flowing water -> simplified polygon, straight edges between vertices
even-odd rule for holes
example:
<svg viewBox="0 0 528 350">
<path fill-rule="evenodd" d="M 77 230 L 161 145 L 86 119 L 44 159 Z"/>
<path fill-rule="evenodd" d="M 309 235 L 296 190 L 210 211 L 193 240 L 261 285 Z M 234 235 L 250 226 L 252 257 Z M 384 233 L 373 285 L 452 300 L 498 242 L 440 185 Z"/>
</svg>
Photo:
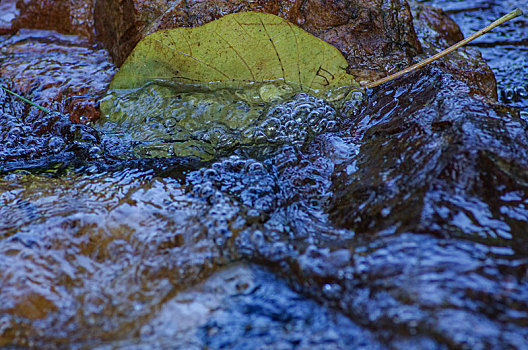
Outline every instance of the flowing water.
<svg viewBox="0 0 528 350">
<path fill-rule="evenodd" d="M 528 6 L 525 1 L 518 1 L 514 0 L 500 1 L 489 0 L 469 1 L 461 0 L 457 1 L 443 0 L 427 0 L 418 2 L 435 6 L 440 8 L 458 23 L 464 35 L 468 36 L 481 29 L 493 21 L 516 8 L 520 8 L 526 14 L 508 22 L 475 40 L 468 45 L 478 48 L 485 60 L 495 73 L 498 85 L 498 92 L 500 101 L 520 109 L 524 118 L 528 118 L 528 82 L 526 76 L 528 69 L 528 20 L 527 16 Z"/>
<path fill-rule="evenodd" d="M 363 106 L 344 111 L 331 104 L 305 94 L 289 96 L 254 112 L 249 104 L 229 105 L 227 119 L 240 109 L 252 115 L 245 140 L 229 123 L 217 123 L 213 137 L 178 114 L 169 127 L 152 115 L 144 134 L 128 125 L 119 125 L 115 135 L 105 128 L 74 124 L 58 112 L 45 116 L 0 91 L 0 300 L 0 346 L 7 348 L 148 349 L 447 349 L 525 348 L 528 344 L 528 145 L 527 126 L 514 109 L 472 98 L 467 86 L 433 66 L 369 93 Z M 526 59 L 528 25 L 525 17 L 476 42 L 497 75 L 500 99 L 526 113 L 527 103 L 522 87 L 528 87 Z M 459 22 L 466 35 L 503 11 L 504 3 L 479 2 L 459 1 L 430 1 L 446 9 Z M 159 91 L 147 91 L 146 95 L 130 97 L 145 100 L 135 115 L 145 116 L 156 97 Z M 191 134 L 196 152 L 182 155 L 176 141 Z M 150 132 L 164 132 L 164 142 L 152 146 Z M 172 103 L 193 104 L 203 101 L 192 95 Z M 216 100 L 201 107 L 203 114 L 219 107 Z M 135 158 L 159 152 L 171 158 Z M 126 111 L 127 100 L 115 106 Z"/>
</svg>

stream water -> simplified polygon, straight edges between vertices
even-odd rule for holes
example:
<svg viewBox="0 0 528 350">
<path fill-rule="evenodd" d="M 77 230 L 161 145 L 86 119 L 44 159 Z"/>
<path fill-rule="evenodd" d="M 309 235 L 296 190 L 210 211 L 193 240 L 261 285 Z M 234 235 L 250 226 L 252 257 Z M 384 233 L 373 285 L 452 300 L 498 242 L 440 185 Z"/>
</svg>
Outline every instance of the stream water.
<svg viewBox="0 0 528 350">
<path fill-rule="evenodd" d="M 505 24 L 481 37 L 468 45 L 478 48 L 484 58 L 496 76 L 500 101 L 520 109 L 524 118 L 528 118 L 528 84 L 525 72 L 528 70 L 528 20 L 526 16 L 528 5 L 523 1 L 508 0 L 504 1 L 485 0 L 473 1 L 427 0 L 418 2 L 435 6 L 440 8 L 458 23 L 464 35 L 468 36 L 489 24 L 492 20 L 500 17 L 516 8 L 520 8 L 525 15 Z"/>
<path fill-rule="evenodd" d="M 325 102 L 301 94 L 268 108 L 267 117 L 297 122 L 292 127 L 256 124 L 256 129 L 271 138 L 272 146 L 257 151 L 246 144 L 229 145 L 200 159 L 183 157 L 135 159 L 138 143 L 70 121 L 58 112 L 44 117 L 0 90 L 0 282 L 0 346 L 9 349 L 31 348 L 50 349 L 445 349 L 527 348 L 528 342 L 528 142 L 527 131 L 528 109 L 528 21 L 525 16 L 475 42 L 496 74 L 500 100 L 516 109 L 471 98 L 468 87 L 434 66 L 370 92 L 362 109 L 345 117 Z M 465 36 L 502 14 L 512 1 L 440 1 L 425 1 L 445 9 L 460 24 Z M 298 124 L 309 122 L 315 116 L 311 130 L 301 130 Z M 279 136 L 289 142 L 274 142 Z"/>
</svg>

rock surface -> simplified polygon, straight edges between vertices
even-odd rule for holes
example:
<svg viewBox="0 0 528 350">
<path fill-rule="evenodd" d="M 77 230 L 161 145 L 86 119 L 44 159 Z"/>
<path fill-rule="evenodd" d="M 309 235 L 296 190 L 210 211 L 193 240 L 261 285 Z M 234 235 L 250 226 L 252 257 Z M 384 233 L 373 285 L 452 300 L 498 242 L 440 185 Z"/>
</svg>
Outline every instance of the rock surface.
<svg viewBox="0 0 528 350">
<path fill-rule="evenodd" d="M 93 1 L 85 0 L 61 0 L 57 1 L 51 0 L 17 0 L 16 5 L 19 13 L 14 22 L 14 27 L 17 29 L 23 28 L 53 30 L 63 34 L 76 35 L 84 36 L 86 38 L 92 40 L 94 35 Z"/>
<path fill-rule="evenodd" d="M 474 48 L 470 47 L 462 47 L 433 64 L 445 67 L 459 79 L 465 81 L 469 88 L 472 94 L 476 94 L 496 100 L 497 96 L 496 80 L 493 72 L 483 59 L 480 52 Z M 459 26 L 442 11 L 431 6 L 418 4 L 413 9 L 414 25 L 424 52 L 426 56 L 430 57 L 456 43 L 464 38 Z"/>
</svg>

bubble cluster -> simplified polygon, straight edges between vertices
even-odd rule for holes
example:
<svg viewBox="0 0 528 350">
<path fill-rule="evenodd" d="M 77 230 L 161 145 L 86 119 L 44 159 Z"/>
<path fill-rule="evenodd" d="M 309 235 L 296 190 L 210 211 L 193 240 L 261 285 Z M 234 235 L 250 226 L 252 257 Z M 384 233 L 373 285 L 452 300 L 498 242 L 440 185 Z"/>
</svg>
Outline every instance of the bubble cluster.
<svg viewBox="0 0 528 350">
<path fill-rule="evenodd" d="M 513 88 L 507 88 L 503 90 L 502 89 L 501 96 L 506 102 L 519 101 L 520 101 L 528 99 L 528 87 L 527 87 L 520 85 L 521 86 L 516 86 Z"/>
<path fill-rule="evenodd" d="M 275 201 L 275 192 L 276 183 L 264 164 L 253 159 L 247 159 L 237 156 L 232 156 L 214 163 L 210 166 L 191 173 L 187 176 L 188 183 L 192 186 L 193 193 L 213 204 L 223 203 L 234 200 L 239 203 L 248 211 L 250 216 L 272 209 Z"/>
<path fill-rule="evenodd" d="M 99 137 L 97 133 L 88 126 L 72 123 L 67 116 L 59 113 L 50 113 L 45 115 L 35 114 L 30 114 L 26 116 L 7 113 L 0 113 L 0 160 L 5 162 L 40 159 L 51 156 L 65 156 L 73 154 L 81 155 L 85 158 L 98 158 L 102 152 L 98 147 Z"/>
<path fill-rule="evenodd" d="M 102 103 L 102 111 L 106 119 L 99 129 L 103 135 L 115 135 L 133 145 L 135 155 L 141 157 L 157 157 L 190 156 L 209 161 L 236 154 L 242 149 L 259 159 L 274 153 L 278 145 L 290 144 L 296 146 L 301 145 L 320 133 L 337 130 L 341 122 L 341 115 L 334 106 L 322 99 L 303 93 L 280 97 L 279 102 L 275 99 L 269 101 L 254 97 L 251 90 L 246 93 L 224 89 L 212 91 L 181 91 L 176 87 L 153 84 L 124 95 L 111 96 Z M 346 110 L 355 109 L 357 104 L 363 97 L 360 92 L 358 97 L 353 92 L 343 104 Z"/>
<path fill-rule="evenodd" d="M 340 116 L 333 107 L 322 99 L 303 93 L 297 95 L 291 100 L 281 104 L 271 107 L 262 120 L 253 130 L 253 139 L 254 143 L 259 144 L 265 143 L 270 144 L 302 144 L 311 136 L 319 134 L 326 131 L 334 131 L 339 125 L 341 120 Z"/>
</svg>

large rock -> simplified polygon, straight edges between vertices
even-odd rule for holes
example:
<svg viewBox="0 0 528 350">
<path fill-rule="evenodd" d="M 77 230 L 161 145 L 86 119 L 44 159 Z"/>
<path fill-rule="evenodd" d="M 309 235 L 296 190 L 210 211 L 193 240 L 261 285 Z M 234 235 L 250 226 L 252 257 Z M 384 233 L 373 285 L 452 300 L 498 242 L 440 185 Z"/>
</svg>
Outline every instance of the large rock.
<svg viewBox="0 0 528 350">
<path fill-rule="evenodd" d="M 301 152 L 286 151 L 272 161 L 277 190 L 275 207 L 260 226 L 243 232 L 238 239 L 240 252 L 248 259 L 266 264 L 291 281 L 299 290 L 339 309 L 358 323 L 369 328 L 391 348 L 524 348 L 528 344 L 527 257 L 528 204 L 528 125 L 514 109 L 473 97 L 468 86 L 444 70 L 432 67 L 390 83 L 371 93 L 363 110 L 341 132 L 322 135 Z"/>
<path fill-rule="evenodd" d="M 406 231 L 435 233 L 443 237 L 480 237 L 484 239 L 503 237 L 513 242 L 524 237 L 526 212 L 517 217 L 510 201 L 497 201 L 515 191 L 528 192 L 526 172 L 528 165 L 528 139 L 526 122 L 520 119 L 518 111 L 503 105 L 471 98 L 469 86 L 434 68 L 430 68 L 387 86 L 371 95 L 364 110 L 352 121 L 352 134 L 363 139 L 358 156 L 346 161 L 334 177 L 334 194 L 329 212 L 336 224 L 362 233 L 387 230 L 398 232 Z M 528 253 L 523 245 L 517 245 L 514 249 Z M 496 227 L 490 224 L 495 221 L 505 223 Z"/>
</svg>

